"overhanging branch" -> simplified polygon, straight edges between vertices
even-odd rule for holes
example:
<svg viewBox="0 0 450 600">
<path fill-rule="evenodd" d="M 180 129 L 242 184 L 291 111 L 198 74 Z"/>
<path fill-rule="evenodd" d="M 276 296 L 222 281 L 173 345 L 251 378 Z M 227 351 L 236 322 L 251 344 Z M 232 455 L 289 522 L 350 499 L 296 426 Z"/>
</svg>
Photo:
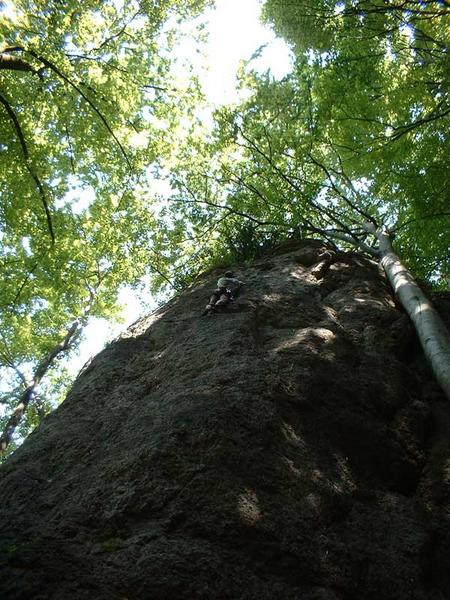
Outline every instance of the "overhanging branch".
<svg viewBox="0 0 450 600">
<path fill-rule="evenodd" d="M 9 55 L 4 51 L 0 53 L 0 69 L 19 71 L 37 73 L 37 71 L 27 62 L 18 57 Z"/>
<path fill-rule="evenodd" d="M 47 223 L 52 242 L 52 246 L 55 242 L 55 236 L 50 212 L 47 199 L 44 188 L 38 176 L 34 170 L 31 164 L 28 150 L 24 135 L 16 115 L 14 111 L 7 100 L 0 93 L 0 101 L 3 105 L 12 121 L 20 143 L 24 157 L 27 170 L 33 179 L 39 192 L 41 200 L 46 216 Z"/>
<path fill-rule="evenodd" d="M 24 415 L 29 405 L 36 396 L 38 386 L 48 371 L 53 365 L 55 360 L 62 354 L 71 349 L 81 332 L 88 318 L 94 303 L 99 288 L 106 275 L 99 277 L 96 287 L 93 289 L 89 289 L 89 299 L 85 308 L 81 316 L 76 319 L 69 327 L 64 337 L 37 365 L 32 376 L 32 380 L 28 382 L 25 389 L 20 396 L 18 402 L 8 420 L 0 437 L 0 454 L 4 453 L 11 441 L 13 435 Z"/>
<path fill-rule="evenodd" d="M 53 63 L 47 59 L 40 56 L 31 50 L 21 49 L 25 52 L 29 54 L 48 68 L 52 70 L 53 72 L 70 86 L 77 91 L 77 92 L 98 116 L 116 143 L 125 159 L 130 170 L 132 170 L 132 166 L 125 150 L 121 143 L 113 131 L 107 120 L 100 110 L 97 107 L 83 91 L 83 90 L 68 77 Z"/>
<path fill-rule="evenodd" d="M 182 187 L 188 192 L 192 199 L 190 200 L 185 198 L 183 199 L 171 199 L 171 201 L 183 203 L 203 204 L 217 209 L 224 210 L 230 213 L 244 218 L 255 223 L 259 226 L 278 225 L 274 222 L 268 221 L 263 221 L 258 219 L 247 213 L 238 210 L 226 205 L 217 204 L 213 202 L 206 200 L 198 200 L 195 195 L 193 191 L 184 183 L 180 181 L 175 182 Z"/>
</svg>

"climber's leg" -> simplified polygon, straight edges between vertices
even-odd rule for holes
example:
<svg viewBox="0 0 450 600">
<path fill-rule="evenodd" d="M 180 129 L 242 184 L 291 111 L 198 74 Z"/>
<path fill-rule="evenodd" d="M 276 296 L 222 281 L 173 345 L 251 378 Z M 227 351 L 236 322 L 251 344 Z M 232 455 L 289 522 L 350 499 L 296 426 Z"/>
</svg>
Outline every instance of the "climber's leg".
<svg viewBox="0 0 450 600">
<path fill-rule="evenodd" d="M 216 304 L 220 298 L 220 292 L 219 290 L 215 290 L 215 291 L 211 296 L 208 304 L 206 305 L 205 310 L 208 311 L 213 310 Z"/>
<path fill-rule="evenodd" d="M 217 301 L 215 305 L 217 308 L 221 308 L 225 306 L 230 302 L 231 298 L 231 294 L 228 292 L 222 292 L 218 301 Z"/>
</svg>

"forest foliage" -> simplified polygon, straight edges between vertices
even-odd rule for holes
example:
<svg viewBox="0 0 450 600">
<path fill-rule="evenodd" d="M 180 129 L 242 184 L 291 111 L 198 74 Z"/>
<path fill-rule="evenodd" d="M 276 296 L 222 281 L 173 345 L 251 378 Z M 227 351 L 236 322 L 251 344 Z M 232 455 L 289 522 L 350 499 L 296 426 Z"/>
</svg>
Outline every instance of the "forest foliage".
<svg viewBox="0 0 450 600">
<path fill-rule="evenodd" d="M 198 121 L 198 108 L 204 100 L 194 75 L 187 89 L 174 89 L 171 50 L 177 39 L 177 23 L 196 16 L 208 3 L 176 0 L 124 2 L 92 0 L 84 3 L 22 0 L 5 7 L 0 33 L 0 162 L 0 222 L 2 285 L 0 312 L 3 426 L 33 380 L 33 375 L 77 323 L 66 351 L 75 348 L 84 323 L 92 315 L 113 318 L 117 310 L 117 294 L 123 285 L 137 285 L 150 274 L 152 291 L 178 289 L 213 264 L 249 259 L 266 246 L 290 237 L 319 236 L 341 247 L 355 246 L 370 253 L 376 243 L 366 234 L 365 222 L 390 228 L 397 249 L 416 276 L 441 289 L 448 285 L 449 209 L 450 176 L 448 167 L 450 119 L 449 76 L 450 5 L 444 1 L 387 3 L 382 0 L 265 1 L 263 19 L 293 47 L 293 69 L 282 81 L 252 71 L 250 62 L 241 68 L 239 84 L 247 92 L 245 101 L 216 109 L 212 129 Z M 19 433 L 24 436 L 54 404 L 67 382 L 66 374 L 52 362 L 38 392 L 34 387 Z M 153 193 L 148 181 L 167 173 L 171 191 L 162 198 Z"/>
<path fill-rule="evenodd" d="M 244 217 L 259 229 L 325 235 L 326 230 L 338 230 L 344 237 L 363 236 L 362 226 L 367 220 L 388 226 L 395 236 L 397 248 L 417 276 L 442 287 L 446 284 L 449 240 L 449 209 L 448 137 L 450 112 L 448 85 L 449 81 L 449 8 L 438 2 L 389 4 L 382 2 L 286 2 L 269 0 L 265 5 L 265 17 L 295 48 L 295 61 L 291 74 L 279 81 L 247 71 L 240 82 L 254 92 L 242 105 L 222 108 L 216 115 L 216 130 L 209 140 L 196 138 L 190 141 L 173 180 L 179 189 L 178 205 L 195 221 L 218 219 L 231 208 L 236 212 L 218 224 L 221 234 L 232 235 L 237 223 Z M 194 151 L 196 169 L 185 168 L 187 155 Z"/>
<path fill-rule="evenodd" d="M 79 324 L 66 351 L 76 346 L 82 326 L 91 315 L 112 318 L 117 312 L 117 295 L 123 285 L 135 286 L 150 269 L 156 273 L 168 257 L 153 248 L 152 236 L 159 226 L 151 205 L 155 200 L 146 190 L 149 172 L 156 172 L 163 157 L 171 153 L 171 139 L 198 99 L 198 87 L 193 76 L 189 89 L 174 89 L 171 54 L 177 35 L 177 23 L 196 15 L 206 2 L 178 0 L 120 2 L 109 0 L 80 2 L 36 1 L 21 0 L 3 4 L 0 31 L 0 190 L 1 196 L 0 223 L 2 287 L 0 302 L 0 358 L 2 369 L 1 387 L 4 421 L 28 386 L 34 384 L 36 370 L 64 339 L 75 321 Z M 33 393 L 35 410 L 28 411 L 31 422 L 23 421 L 23 434 L 30 429 L 49 408 L 42 388 L 40 394 Z M 50 387 L 53 398 L 67 376 L 64 370 L 58 373 L 53 360 Z"/>
</svg>

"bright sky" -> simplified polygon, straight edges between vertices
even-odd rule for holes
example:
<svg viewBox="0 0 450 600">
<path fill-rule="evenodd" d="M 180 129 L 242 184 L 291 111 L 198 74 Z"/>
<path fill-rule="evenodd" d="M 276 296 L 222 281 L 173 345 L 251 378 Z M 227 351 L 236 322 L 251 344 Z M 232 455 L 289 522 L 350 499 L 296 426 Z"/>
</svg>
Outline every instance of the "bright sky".
<svg viewBox="0 0 450 600">
<path fill-rule="evenodd" d="M 236 86 L 236 74 L 240 60 L 249 60 L 258 48 L 265 45 L 260 57 L 252 61 L 251 67 L 261 72 L 270 69 L 276 78 L 282 78 L 290 69 L 290 54 L 287 46 L 283 40 L 277 39 L 271 30 L 259 22 L 262 1 L 257 0 L 216 0 L 216 8 L 207 10 L 206 17 L 209 22 L 208 30 L 209 38 L 206 48 L 206 54 L 208 66 L 208 72 L 206 76 L 201 78 L 205 93 L 210 101 L 215 104 L 226 104 L 236 101 L 238 97 Z"/>
<path fill-rule="evenodd" d="M 209 35 L 209 40 L 204 50 L 199 46 L 194 36 L 188 34 L 193 30 L 186 26 L 187 37 L 177 49 L 176 56 L 181 61 L 192 62 L 201 82 L 208 100 L 213 105 L 235 102 L 240 99 L 236 87 L 236 74 L 240 60 L 248 61 L 259 47 L 265 45 L 259 56 L 251 62 L 251 68 L 262 72 L 270 69 L 275 78 L 281 78 L 291 70 L 291 55 L 284 41 L 276 38 L 271 30 L 260 23 L 259 18 L 262 2 L 258 0 L 216 0 L 216 8 L 208 10 L 202 18 L 208 22 L 206 30 Z M 84 339 L 80 346 L 78 354 L 69 361 L 68 368 L 75 375 L 85 363 L 102 349 L 105 343 L 115 337 L 133 322 L 156 307 L 154 300 L 150 297 L 139 298 L 133 290 L 125 289 L 121 292 L 119 300 L 123 307 L 123 324 L 112 326 L 103 319 L 91 319 L 85 330 Z M 180 64 L 179 79 L 182 83 L 184 70 Z"/>
</svg>

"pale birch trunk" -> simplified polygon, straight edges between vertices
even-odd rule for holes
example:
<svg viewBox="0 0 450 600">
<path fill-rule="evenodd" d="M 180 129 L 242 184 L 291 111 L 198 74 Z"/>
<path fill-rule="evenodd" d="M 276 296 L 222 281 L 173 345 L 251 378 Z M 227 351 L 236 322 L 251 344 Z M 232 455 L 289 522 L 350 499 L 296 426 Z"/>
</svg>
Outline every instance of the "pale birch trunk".
<svg viewBox="0 0 450 600">
<path fill-rule="evenodd" d="M 389 234 L 384 230 L 368 225 L 367 230 L 374 234 L 378 240 L 382 266 L 397 297 L 414 324 L 420 342 L 435 376 L 445 393 L 450 400 L 450 334 L 443 321 L 431 303 L 424 294 L 400 259 L 393 250 Z"/>
</svg>

